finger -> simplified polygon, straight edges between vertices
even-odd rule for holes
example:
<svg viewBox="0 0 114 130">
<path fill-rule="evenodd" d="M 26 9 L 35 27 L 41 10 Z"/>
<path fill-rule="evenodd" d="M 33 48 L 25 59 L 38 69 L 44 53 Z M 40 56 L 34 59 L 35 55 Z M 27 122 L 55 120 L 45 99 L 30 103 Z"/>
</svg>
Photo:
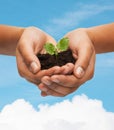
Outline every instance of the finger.
<svg viewBox="0 0 114 130">
<path fill-rule="evenodd" d="M 24 78 L 31 83 L 36 84 L 34 85 L 38 85 L 42 82 L 40 80 L 36 80 L 29 78 Z"/>
<path fill-rule="evenodd" d="M 61 68 L 57 66 L 55 67 L 53 67 L 47 70 L 42 70 L 37 73 L 38 74 L 32 75 L 33 74 L 29 75 L 31 74 L 28 75 L 27 71 L 25 71 L 24 70 L 23 75 L 27 77 L 24 77 L 29 81 L 37 85 L 41 82 L 41 78 L 45 77 L 43 78 L 47 77 L 48 76 L 48 77 L 53 75 L 55 72 L 56 71 L 57 73 L 57 69 Z M 22 69 L 21 71 L 23 71 Z M 47 76 L 46 76 L 46 75 L 47 75 Z"/>
<path fill-rule="evenodd" d="M 41 96 L 46 97 L 44 96 L 49 96 L 45 93 L 47 92 L 41 91 Z"/>
<path fill-rule="evenodd" d="M 16 59 L 18 71 L 21 77 L 24 77 L 24 74 L 25 72 L 28 73 L 27 75 L 31 74 L 30 73 L 30 72 L 25 64 L 25 62 L 24 62 L 22 57 L 19 51 L 17 49 L 16 54 Z"/>
<path fill-rule="evenodd" d="M 95 54 L 94 52 L 91 58 L 90 63 L 88 67 L 83 80 L 85 81 L 89 80 L 94 76 L 95 64 L 96 56 L 95 58 Z"/>
<path fill-rule="evenodd" d="M 18 71 L 21 77 L 23 77 L 28 80 L 31 80 L 29 81 L 35 83 L 39 83 L 39 80 L 40 82 L 38 75 L 36 79 L 35 76 L 37 75 L 32 74 L 27 67 L 25 63 L 24 61 L 23 63 L 23 59 L 20 53 L 18 51 L 17 53 L 16 59 L 17 61 L 17 65 Z"/>
<path fill-rule="evenodd" d="M 60 68 L 64 69 L 63 70 L 63 72 L 62 70 L 60 74 L 69 74 L 73 73 L 74 68 L 74 64 L 70 63 L 68 63 Z"/>
<path fill-rule="evenodd" d="M 58 74 L 69 74 L 73 73 L 74 66 L 75 65 L 71 63 L 67 63 L 67 64 L 61 67 L 59 66 L 55 66 L 46 70 L 45 71 L 45 76 L 48 75 L 46 76 L 50 76 Z M 42 69 L 42 71 L 43 71 L 43 70 Z"/>
<path fill-rule="evenodd" d="M 44 84 L 40 84 L 39 87 L 39 89 L 43 92 L 48 95 L 57 96 L 65 96 L 73 92 L 77 89 L 77 87 L 69 88 L 61 86 L 57 84 L 53 84 L 49 86 L 47 86 Z"/>
<path fill-rule="evenodd" d="M 86 47 L 81 48 L 83 47 L 78 48 L 78 58 L 75 64 L 74 71 L 74 75 L 78 78 L 82 78 L 83 77 L 86 70 L 90 62 L 90 61 L 93 51 L 89 45 L 87 46 L 86 44 Z"/>
<path fill-rule="evenodd" d="M 41 83 L 42 84 L 38 85 L 38 87 L 42 92 L 41 93 L 42 97 L 43 95 L 47 96 L 50 95 L 59 97 L 63 97 L 64 95 L 60 93 L 53 91 L 55 90 L 50 89 L 45 85 Z"/>
<path fill-rule="evenodd" d="M 79 85 L 80 79 L 78 79 L 73 75 L 55 75 L 51 76 L 51 82 L 57 83 L 58 84 L 62 86 L 69 87 L 77 87 Z"/>
<path fill-rule="evenodd" d="M 50 68 L 45 72 L 50 73 L 48 72 L 52 71 L 54 72 L 49 74 L 51 75 L 47 74 L 45 75 L 51 76 L 55 74 L 59 74 L 64 71 L 64 68 L 63 68 L 59 66 L 55 66 L 51 68 Z"/>
<path fill-rule="evenodd" d="M 35 84 L 39 84 L 40 81 L 43 76 L 47 75 L 48 76 L 52 76 L 56 70 L 60 68 L 61 67 L 56 66 L 58 67 L 54 67 L 47 70 L 41 70 L 36 74 L 32 74 L 27 67 L 25 63 L 24 61 L 23 63 L 23 59 L 20 53 L 18 52 L 16 53 L 18 53 L 16 57 L 18 70 L 19 74 L 23 77 L 29 81 L 34 83 Z"/>
<path fill-rule="evenodd" d="M 67 95 L 73 91 L 74 89 L 75 88 L 76 89 L 78 87 L 74 86 L 76 87 L 71 87 L 69 86 L 70 87 L 65 87 L 55 83 L 50 84 L 52 85 L 47 86 L 47 87 L 55 92 L 59 93 L 65 96 L 66 95 Z"/>
<path fill-rule="evenodd" d="M 59 74 L 62 70 L 59 66 L 54 66 L 54 67 L 47 69 L 39 71 L 36 75 L 36 78 L 38 76 L 39 77 L 40 75 L 41 78 L 45 76 L 51 76 L 55 74 Z"/>
<path fill-rule="evenodd" d="M 29 69 L 29 71 L 31 71 L 33 73 L 37 73 L 40 69 L 41 65 L 40 67 L 40 63 L 35 53 L 34 52 L 33 47 L 29 45 L 31 45 L 31 43 L 28 43 L 31 41 L 25 41 L 27 40 L 23 41 L 21 40 L 20 42 L 22 43 L 19 43 L 18 50 L 23 58 L 23 59 L 25 63 Z"/>
<path fill-rule="evenodd" d="M 47 93 L 42 91 L 41 94 L 41 96 L 45 97 L 46 96 L 50 96 L 59 97 L 63 97 L 65 96 L 59 93 L 53 92 L 50 93 L 52 94 L 47 94 Z"/>
<path fill-rule="evenodd" d="M 44 76 L 41 80 L 42 83 L 48 86 L 52 84 L 51 78 L 48 76 Z"/>
</svg>

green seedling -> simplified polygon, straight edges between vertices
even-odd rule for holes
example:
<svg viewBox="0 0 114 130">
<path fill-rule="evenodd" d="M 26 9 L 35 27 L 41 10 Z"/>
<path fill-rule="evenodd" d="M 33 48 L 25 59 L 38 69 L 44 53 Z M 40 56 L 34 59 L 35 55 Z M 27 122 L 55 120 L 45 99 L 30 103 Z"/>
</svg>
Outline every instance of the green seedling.
<svg viewBox="0 0 114 130">
<path fill-rule="evenodd" d="M 68 49 L 69 39 L 67 38 L 62 38 L 57 44 L 55 47 L 52 43 L 46 43 L 44 46 L 45 49 L 48 54 L 52 55 L 56 54 L 54 55 L 58 55 L 59 52 L 66 51 Z"/>
</svg>

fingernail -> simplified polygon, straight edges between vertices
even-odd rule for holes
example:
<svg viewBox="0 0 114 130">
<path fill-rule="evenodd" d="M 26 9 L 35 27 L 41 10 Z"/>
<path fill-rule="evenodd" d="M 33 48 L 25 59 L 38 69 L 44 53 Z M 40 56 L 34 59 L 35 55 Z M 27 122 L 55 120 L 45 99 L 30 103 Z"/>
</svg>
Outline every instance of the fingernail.
<svg viewBox="0 0 114 130">
<path fill-rule="evenodd" d="M 76 70 L 76 72 L 75 72 L 78 78 L 82 78 L 83 74 L 84 76 L 84 71 L 82 67 L 79 66 Z"/>
<path fill-rule="evenodd" d="M 51 82 L 47 80 L 41 82 L 45 83 L 44 84 L 48 86 L 51 85 Z"/>
<path fill-rule="evenodd" d="M 39 69 L 37 63 L 33 61 L 30 65 L 30 70 L 34 73 L 36 73 L 38 70 Z"/>
</svg>

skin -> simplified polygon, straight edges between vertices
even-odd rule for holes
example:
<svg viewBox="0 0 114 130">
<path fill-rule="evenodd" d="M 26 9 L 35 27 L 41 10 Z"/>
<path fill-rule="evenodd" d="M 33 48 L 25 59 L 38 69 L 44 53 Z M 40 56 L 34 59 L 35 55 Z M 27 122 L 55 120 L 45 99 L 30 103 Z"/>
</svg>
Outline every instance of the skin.
<svg viewBox="0 0 114 130">
<path fill-rule="evenodd" d="M 55 96 L 60 96 L 62 97 L 67 95 L 73 92 L 78 89 L 78 87 L 84 83 L 88 80 L 90 80 L 93 76 L 94 71 L 95 57 L 95 52 L 93 44 L 90 39 L 86 32 L 85 33 L 84 29 L 79 29 L 68 33 L 68 34 L 65 35 L 65 37 L 68 37 L 70 41 L 69 43 L 69 47 L 72 51 L 74 57 L 77 58 L 75 65 L 71 64 L 63 66 L 62 68 L 64 68 L 64 73 L 62 73 L 58 75 L 54 75 L 50 77 L 49 76 L 45 76 L 42 78 L 42 82 L 39 86 L 39 88 L 42 92 L 42 96 L 50 95 Z M 85 70 L 84 75 L 82 78 L 77 76 L 75 70 L 79 67 L 77 66 L 81 66 Z M 49 83 L 50 81 L 50 85 L 48 85 L 47 86 L 47 81 Z M 69 75 L 68 74 L 72 72 L 74 73 Z M 46 91 L 42 91 L 42 89 L 44 90 Z M 45 87 L 46 89 L 43 88 Z"/>
<path fill-rule="evenodd" d="M 75 58 L 77 55 L 78 59 L 74 66 L 72 65 L 67 66 L 67 65 L 62 67 L 64 67 L 64 73 L 66 70 L 66 75 L 61 73 L 60 75 L 46 76 L 42 78 L 42 82 L 39 86 L 39 87 L 42 92 L 41 91 L 42 96 L 52 95 L 53 96 L 65 96 L 73 92 L 84 83 L 92 78 L 94 74 L 95 60 L 95 55 L 100 53 L 113 52 L 114 52 L 114 35 L 113 37 L 114 31 L 114 23 L 110 23 L 112 24 L 108 24 L 94 27 L 90 28 L 83 28 L 75 30 L 72 31 L 65 35 L 66 36 L 69 38 L 70 42 L 70 49 L 71 49 L 74 56 Z M 78 76 L 75 71 L 78 66 L 81 66 L 84 70 L 82 77 L 78 77 Z M 73 72 L 73 74 L 72 75 L 68 75 L 69 72 Z M 71 69 L 72 67 L 72 71 Z"/>
<path fill-rule="evenodd" d="M 16 47 L 19 40 L 24 30 L 24 28 L 14 27 L 4 25 L 0 25 L 0 54 L 9 55 L 14 56 L 16 53 Z"/>
<path fill-rule="evenodd" d="M 4 25 L 0 25 L 0 54 L 11 55 L 16 56 L 18 70 L 20 75 L 26 79 L 30 82 L 36 84 L 41 91 L 41 95 L 44 96 L 50 95 L 55 96 L 65 96 L 73 92 L 80 86 L 84 83 L 92 78 L 94 74 L 95 60 L 95 55 L 99 53 L 112 52 L 114 51 L 114 36 L 113 38 L 114 30 L 114 23 L 110 23 L 112 24 L 101 25 L 103 26 L 98 26 L 90 28 L 83 28 L 74 30 L 66 34 L 65 37 L 68 37 L 70 41 L 70 45 L 69 47 L 72 51 L 73 55 L 77 60 L 78 61 L 74 65 L 70 63 L 69 63 L 64 66 L 60 67 L 56 66 L 47 70 L 40 70 L 40 63 L 36 56 L 37 53 L 45 53 L 43 47 L 46 42 L 51 42 L 55 44 L 56 44 L 55 40 L 52 37 L 41 30 L 35 27 L 21 28 L 17 27 L 13 27 Z M 77 68 L 81 67 L 83 71 L 81 74 L 77 73 Z M 35 65 L 36 66 L 31 65 L 34 61 Z"/>
<path fill-rule="evenodd" d="M 40 66 L 41 68 L 40 63 L 37 57 L 36 58 L 36 54 L 41 53 L 45 53 L 44 46 L 44 45 L 46 42 L 50 42 L 54 44 L 56 44 L 56 41 L 49 35 L 45 33 L 37 28 L 33 27 L 28 27 L 23 33 L 18 43 L 16 50 L 16 54 L 18 70 L 21 76 L 28 80 L 28 81 L 33 83 L 37 85 L 37 86 L 41 83 L 41 79 L 45 76 L 51 76 L 55 74 L 59 74 L 59 73 L 64 71 L 64 68 L 63 68 L 56 66 L 47 70 L 42 70 L 41 71 Z M 33 61 L 37 63 L 38 67 L 38 69 L 36 73 L 33 73 L 31 70 L 30 65 Z"/>
<path fill-rule="evenodd" d="M 40 83 L 41 83 L 41 78 L 46 75 L 50 76 L 54 74 L 55 73 L 60 72 L 56 69 L 59 69 L 59 67 L 54 67 L 48 70 L 41 71 L 40 68 L 40 63 L 37 57 L 36 56 L 37 53 L 44 53 L 43 45 L 47 42 L 51 42 L 54 44 L 56 44 L 55 40 L 52 37 L 41 30 L 35 27 L 22 28 L 10 26 L 4 25 L 0 25 L 0 54 L 7 55 L 16 56 L 18 70 L 19 74 L 30 82 L 31 82 L 37 85 Z M 33 72 L 31 68 L 31 62 L 33 62 L 33 61 L 37 64 L 37 68 L 36 72 Z M 59 70 L 62 71 L 62 69 Z"/>
<path fill-rule="evenodd" d="M 114 52 L 114 35 L 113 37 L 114 31 L 114 23 L 110 23 L 112 24 L 101 25 L 101 26 L 92 27 L 87 29 L 87 32 L 92 42 L 93 42 L 96 53 L 96 54 L 110 52 Z"/>
</svg>

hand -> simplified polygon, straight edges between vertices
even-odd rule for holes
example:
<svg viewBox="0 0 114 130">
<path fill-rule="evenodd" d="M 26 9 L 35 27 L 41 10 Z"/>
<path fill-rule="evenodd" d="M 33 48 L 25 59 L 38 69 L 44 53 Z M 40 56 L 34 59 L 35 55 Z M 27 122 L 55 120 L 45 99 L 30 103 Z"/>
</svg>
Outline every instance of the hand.
<svg viewBox="0 0 114 130">
<path fill-rule="evenodd" d="M 20 75 L 29 81 L 33 83 L 38 85 L 41 81 L 40 81 L 43 76 L 45 75 L 49 75 L 49 76 L 53 74 L 55 70 L 59 68 L 58 67 L 54 67 L 48 70 L 45 70 L 41 71 L 40 68 L 41 68 L 40 63 L 36 55 L 36 54 L 40 53 L 44 53 L 45 49 L 44 51 L 43 47 L 46 42 L 50 42 L 56 44 L 55 40 L 50 36 L 39 29 L 35 27 L 29 27 L 25 29 L 18 43 L 16 50 L 16 55 L 18 70 Z"/>
<path fill-rule="evenodd" d="M 72 51 L 74 58 L 77 58 L 75 65 L 71 64 L 68 65 L 68 64 L 60 68 L 64 68 L 64 72 L 63 70 L 59 75 L 55 75 L 48 77 L 50 76 L 45 76 L 42 78 L 42 82 L 39 86 L 39 88 L 42 92 L 41 91 L 42 96 L 50 95 L 55 96 L 65 96 L 73 92 L 81 85 L 92 78 L 94 73 L 95 59 L 95 52 L 94 47 L 92 41 L 89 36 L 86 30 L 87 29 L 79 29 L 68 33 L 65 37 L 68 37 L 70 41 L 70 46 L 69 46 Z M 71 74 L 72 73 L 73 71 L 73 74 Z M 70 75 L 69 74 L 70 72 Z"/>
</svg>

